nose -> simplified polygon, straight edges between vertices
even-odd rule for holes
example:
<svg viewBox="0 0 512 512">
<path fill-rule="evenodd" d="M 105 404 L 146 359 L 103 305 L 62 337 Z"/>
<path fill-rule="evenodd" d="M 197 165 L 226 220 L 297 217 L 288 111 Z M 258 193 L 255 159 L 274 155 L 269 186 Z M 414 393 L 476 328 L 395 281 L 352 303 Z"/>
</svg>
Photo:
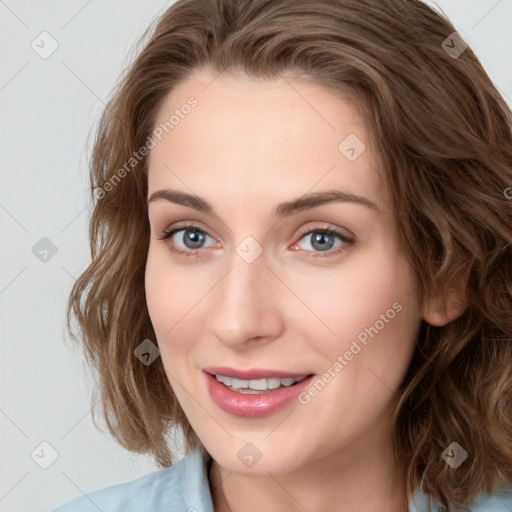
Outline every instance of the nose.
<svg viewBox="0 0 512 512">
<path fill-rule="evenodd" d="M 283 312 L 283 305 L 280 299 L 282 292 L 278 286 L 283 286 L 268 267 L 263 253 L 255 261 L 248 263 L 234 250 L 229 263 L 229 270 L 213 290 L 210 299 L 213 305 L 209 325 L 210 334 L 217 338 L 220 342 L 233 348 L 243 348 L 256 343 L 260 345 L 276 339 L 281 333 L 284 325 Z"/>
</svg>

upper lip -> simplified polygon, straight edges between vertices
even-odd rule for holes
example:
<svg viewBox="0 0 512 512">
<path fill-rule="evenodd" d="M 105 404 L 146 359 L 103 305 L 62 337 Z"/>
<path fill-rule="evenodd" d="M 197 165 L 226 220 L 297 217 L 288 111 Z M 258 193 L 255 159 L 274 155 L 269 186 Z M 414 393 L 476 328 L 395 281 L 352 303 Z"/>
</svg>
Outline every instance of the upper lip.
<svg viewBox="0 0 512 512">
<path fill-rule="evenodd" d="M 244 370 L 225 367 L 207 367 L 202 370 L 212 375 L 219 375 L 244 380 L 251 380 L 267 378 L 297 378 L 311 375 L 311 372 L 290 372 L 272 369 L 256 368 Z"/>
</svg>

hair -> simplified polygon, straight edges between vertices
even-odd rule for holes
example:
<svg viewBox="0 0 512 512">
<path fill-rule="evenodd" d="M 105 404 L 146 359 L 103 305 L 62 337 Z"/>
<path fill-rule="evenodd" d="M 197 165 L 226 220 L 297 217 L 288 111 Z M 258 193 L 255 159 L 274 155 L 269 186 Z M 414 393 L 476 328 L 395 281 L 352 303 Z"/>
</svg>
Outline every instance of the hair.
<svg viewBox="0 0 512 512">
<path fill-rule="evenodd" d="M 182 430 L 187 452 L 201 444 L 172 391 L 160 357 L 147 367 L 134 356 L 134 350 L 144 339 L 156 339 L 145 301 L 144 275 L 150 235 L 147 213 L 147 157 L 130 160 L 148 142 L 163 102 L 174 87 L 202 67 L 266 80 L 298 72 L 314 83 L 357 98 L 370 126 L 391 196 L 401 250 L 418 275 L 423 301 L 437 296 L 454 283 L 462 283 L 464 313 L 440 328 L 421 321 L 414 352 L 393 417 L 393 451 L 404 466 L 408 498 L 417 487 L 447 508 L 467 505 L 480 493 L 492 493 L 512 480 L 512 205 L 508 191 L 512 185 L 512 113 L 470 47 L 455 59 L 443 47 L 443 43 L 456 29 L 442 14 L 416 0 L 179 0 L 154 21 L 138 42 L 143 46 L 118 82 L 99 122 L 91 157 L 90 179 L 93 208 L 89 231 L 92 262 L 73 285 L 67 309 L 67 328 L 72 338 L 82 343 L 88 364 L 97 372 L 103 414 L 110 433 L 129 451 L 151 454 L 161 468 L 175 462 L 166 437 L 172 426 Z M 455 470 L 444 461 L 440 454 L 455 440 L 469 453 L 468 459 Z M 133 170 L 121 180 L 119 172 L 129 160 Z"/>
</svg>

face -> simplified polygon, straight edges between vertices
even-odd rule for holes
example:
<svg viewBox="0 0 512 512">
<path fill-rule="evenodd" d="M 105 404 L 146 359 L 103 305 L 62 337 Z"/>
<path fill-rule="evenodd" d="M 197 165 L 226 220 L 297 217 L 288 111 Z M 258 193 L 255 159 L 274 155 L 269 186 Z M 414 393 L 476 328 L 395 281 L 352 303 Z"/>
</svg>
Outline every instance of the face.
<svg viewBox="0 0 512 512">
<path fill-rule="evenodd" d="M 338 97 L 322 87 L 303 80 L 258 81 L 244 77 L 228 77 L 204 68 L 172 90 L 160 111 L 156 126 L 177 114 L 179 121 L 159 135 L 149 157 L 148 191 L 151 237 L 146 270 L 147 304 L 168 379 L 190 423 L 207 450 L 222 467 L 239 473 L 280 474 L 323 461 L 336 454 L 362 453 L 389 442 L 390 413 L 411 358 L 422 314 L 417 277 L 398 249 L 390 199 L 380 177 L 381 168 L 364 120 L 353 103 Z"/>
</svg>

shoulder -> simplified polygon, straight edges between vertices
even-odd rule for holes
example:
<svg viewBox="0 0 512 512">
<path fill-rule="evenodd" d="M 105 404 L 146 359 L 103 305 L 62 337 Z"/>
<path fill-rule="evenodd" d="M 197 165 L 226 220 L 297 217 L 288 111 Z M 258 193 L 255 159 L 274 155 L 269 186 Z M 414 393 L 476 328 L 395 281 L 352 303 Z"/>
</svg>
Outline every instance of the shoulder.
<svg viewBox="0 0 512 512">
<path fill-rule="evenodd" d="M 188 512 L 212 512 L 211 498 L 207 480 L 206 463 L 208 455 L 202 448 L 191 452 L 184 458 L 172 466 L 149 474 L 131 481 L 115 485 L 80 496 L 56 508 L 51 512 L 96 512 L 100 510 L 104 512 L 138 512 L 142 510 L 150 510 L 154 512 Z"/>
<path fill-rule="evenodd" d="M 492 494 L 479 494 L 470 505 L 459 509 L 460 512 L 512 512 L 512 484 Z M 444 509 L 436 500 L 432 505 L 428 500 L 426 495 L 420 491 L 417 491 L 410 506 L 410 512 L 437 512 Z"/>
<path fill-rule="evenodd" d="M 491 495 L 483 494 L 479 494 L 468 509 L 472 512 L 508 512 L 512 511 L 512 483 L 509 487 L 505 488 Z"/>
</svg>

